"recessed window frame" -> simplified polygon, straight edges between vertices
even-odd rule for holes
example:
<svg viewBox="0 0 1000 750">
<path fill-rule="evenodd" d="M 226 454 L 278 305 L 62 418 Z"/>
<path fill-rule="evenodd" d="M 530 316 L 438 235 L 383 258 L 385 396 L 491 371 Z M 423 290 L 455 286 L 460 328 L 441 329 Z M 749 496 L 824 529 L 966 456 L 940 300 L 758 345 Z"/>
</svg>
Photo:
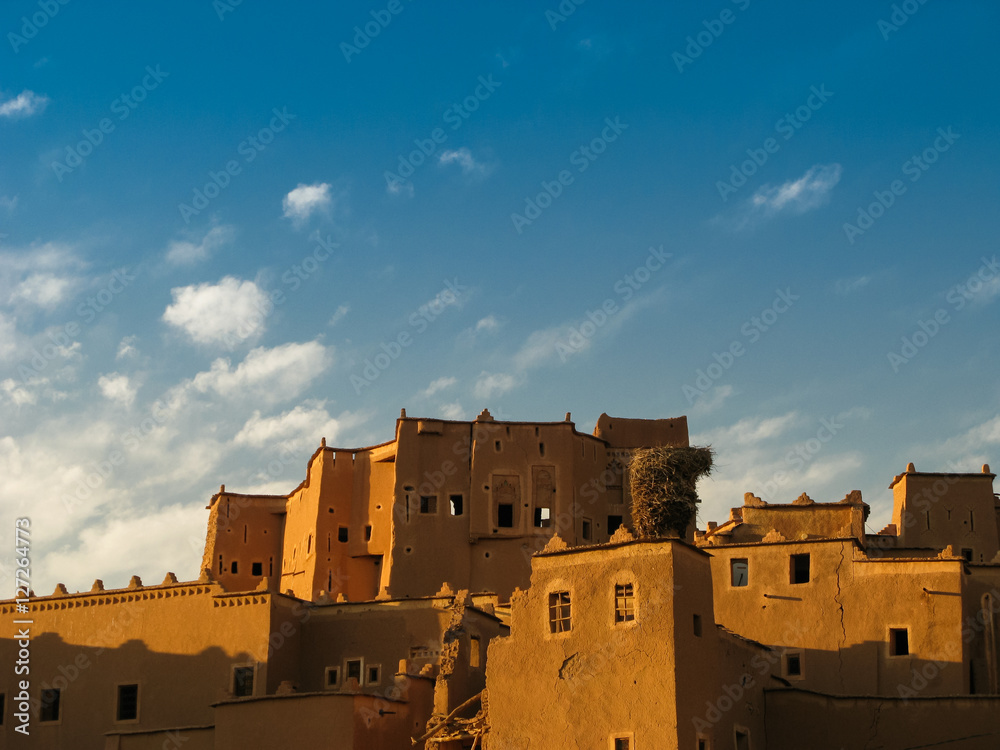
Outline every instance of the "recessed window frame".
<svg viewBox="0 0 1000 750">
<path fill-rule="evenodd" d="M 369 686 L 378 685 L 381 683 L 381 665 L 377 664 L 367 664 L 364 669 L 365 679 L 365 685 Z"/>
<path fill-rule="evenodd" d="M 233 696 L 238 698 L 245 697 L 253 697 L 256 684 L 256 664 L 239 664 L 233 666 L 231 673 L 231 692 Z M 249 689 L 246 685 L 246 676 L 249 675 Z"/>
<path fill-rule="evenodd" d="M 62 690 L 57 688 L 45 688 L 40 691 L 39 723 L 52 724 L 56 724 L 61 723 L 62 713 Z M 45 698 L 49 698 L 48 702 Z"/>
<path fill-rule="evenodd" d="M 812 581 L 811 572 L 811 562 L 810 553 L 790 554 L 789 561 L 789 581 L 791 585 L 802 585 L 807 584 Z"/>
<path fill-rule="evenodd" d="M 804 655 L 802 651 L 798 650 L 786 650 L 783 655 L 782 662 L 782 670 L 785 678 L 791 680 L 799 680 L 804 679 Z"/>
<path fill-rule="evenodd" d="M 614 587 L 614 623 L 617 625 L 627 625 L 636 621 L 635 591 L 634 584 L 630 583 L 616 583 Z"/>
<path fill-rule="evenodd" d="M 115 716 L 114 722 L 119 723 L 137 723 L 139 720 L 140 704 L 140 687 L 138 683 L 123 683 L 116 685 Z M 134 688 L 134 715 L 130 716 L 123 716 L 123 688 Z M 130 698 L 128 703 L 132 702 Z"/>
<path fill-rule="evenodd" d="M 634 739 L 634 733 L 630 732 L 624 733 L 619 732 L 612 734 L 609 740 L 609 746 L 610 750 L 635 750 Z"/>
<path fill-rule="evenodd" d="M 693 614 L 692 623 L 693 633 L 695 637 L 701 638 L 703 635 L 703 626 L 701 614 L 695 613 Z"/>
<path fill-rule="evenodd" d="M 451 517 L 463 516 L 465 510 L 464 505 L 464 495 L 460 493 L 451 493 L 449 496 L 449 509 Z"/>
<path fill-rule="evenodd" d="M 263 562 L 251 562 L 251 575 L 255 577 L 263 577 Z"/>
<path fill-rule="evenodd" d="M 734 723 L 733 730 L 733 737 L 734 747 L 737 750 L 752 750 L 753 747 L 751 734 L 749 728 Z M 745 744 L 741 745 L 740 740 L 741 737 L 745 738 Z"/>
<path fill-rule="evenodd" d="M 749 562 L 748 558 L 732 558 L 730 561 L 730 584 L 731 588 L 743 588 L 749 586 Z"/>
<path fill-rule="evenodd" d="M 348 526 L 338 526 L 338 543 L 348 543 L 350 535 Z"/>
<path fill-rule="evenodd" d="M 438 495 L 421 495 L 419 498 L 419 513 L 422 515 L 437 515 L 438 499 Z"/>
<path fill-rule="evenodd" d="M 351 657 L 344 660 L 344 684 L 349 685 L 352 678 L 352 671 L 351 664 L 358 664 L 356 680 L 359 686 L 363 685 L 363 679 L 365 675 L 365 665 L 363 657 Z"/>
<path fill-rule="evenodd" d="M 341 679 L 340 680 L 341 670 L 340 666 L 327 666 L 324 671 L 324 687 L 327 689 L 334 689 L 340 687 Z"/>
<path fill-rule="evenodd" d="M 572 590 L 558 590 L 549 592 L 547 613 L 548 617 L 549 634 L 558 636 L 566 634 L 572 631 Z"/>
<path fill-rule="evenodd" d="M 550 528 L 552 524 L 552 517 L 551 508 L 546 506 L 538 506 L 534 509 L 533 526 L 535 528 Z"/>
<path fill-rule="evenodd" d="M 593 541 L 593 520 L 585 517 L 581 519 L 581 538 L 585 541 Z"/>
<path fill-rule="evenodd" d="M 892 658 L 907 658 L 913 655 L 909 631 L 910 627 L 890 627 L 888 641 L 888 655 Z M 900 634 L 902 634 L 902 644 L 900 641 Z M 899 653 L 902 646 L 903 652 Z"/>
</svg>

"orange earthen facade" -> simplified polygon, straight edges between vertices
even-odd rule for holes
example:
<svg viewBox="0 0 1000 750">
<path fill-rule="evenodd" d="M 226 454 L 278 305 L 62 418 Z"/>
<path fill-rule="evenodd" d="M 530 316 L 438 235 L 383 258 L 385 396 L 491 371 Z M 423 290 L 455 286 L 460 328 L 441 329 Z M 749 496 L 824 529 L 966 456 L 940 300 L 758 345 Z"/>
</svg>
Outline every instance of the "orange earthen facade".
<svg viewBox="0 0 1000 750">
<path fill-rule="evenodd" d="M 286 496 L 249 496 L 222 490 L 211 498 L 201 579 L 146 586 L 135 577 L 125 589 L 69 593 L 60 585 L 52 595 L 31 598 L 30 736 L 17 732 L 18 678 L 10 668 L 0 678 L 4 709 L 0 748 L 186 749 L 327 747 L 384 750 L 420 747 L 451 749 L 728 750 L 946 747 L 972 749 L 1000 747 L 1000 680 L 997 614 L 1000 610 L 1000 504 L 989 467 L 971 474 L 917 472 L 912 464 L 893 480 L 893 522 L 876 535 L 865 531 L 869 508 L 856 490 L 835 502 L 816 502 L 804 494 L 787 504 L 767 503 L 749 492 L 724 523 L 712 522 L 686 539 L 636 539 L 631 532 L 628 466 L 633 448 L 688 444 L 687 419 L 643 420 L 601 416 L 592 435 L 577 432 L 568 414 L 564 422 L 499 422 L 485 411 L 473 422 L 399 417 L 394 441 L 349 451 L 321 445 L 309 461 L 304 481 Z M 0 641 L 4 664 L 14 664 L 20 648 L 14 631 Z M 0 619 L 13 623 L 16 602 L 0 601 Z"/>
</svg>

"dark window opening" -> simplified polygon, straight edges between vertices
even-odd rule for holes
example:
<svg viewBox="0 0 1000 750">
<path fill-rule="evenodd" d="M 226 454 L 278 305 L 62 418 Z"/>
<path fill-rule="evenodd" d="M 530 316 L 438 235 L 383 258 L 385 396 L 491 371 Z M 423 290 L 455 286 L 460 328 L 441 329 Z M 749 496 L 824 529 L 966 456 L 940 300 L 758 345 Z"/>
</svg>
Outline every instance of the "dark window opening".
<svg viewBox="0 0 1000 750">
<path fill-rule="evenodd" d="M 307 542 L 307 554 L 311 553 L 311 548 L 312 536 L 311 533 L 308 537 Z"/>
<path fill-rule="evenodd" d="M 590 541 L 592 538 L 592 523 L 590 519 L 583 518 L 582 521 L 582 538 L 587 541 Z"/>
<path fill-rule="evenodd" d="M 748 560 L 744 558 L 739 559 L 732 559 L 730 564 L 731 570 L 731 585 L 734 587 L 744 587 L 748 585 Z"/>
<path fill-rule="evenodd" d="M 539 444 L 539 452 L 540 456 L 544 456 L 545 454 L 545 445 L 542 441 Z"/>
<path fill-rule="evenodd" d="M 338 542 L 343 543 L 347 543 L 349 539 L 349 528 L 341 525 L 338 529 Z"/>
<path fill-rule="evenodd" d="M 128 721 L 137 719 L 138 715 L 138 684 L 130 684 L 128 685 L 118 685 L 118 692 L 116 718 L 117 721 Z"/>
<path fill-rule="evenodd" d="M 463 496 L 460 494 L 453 494 L 449 496 L 451 515 L 454 516 L 459 516 L 463 514 Z"/>
<path fill-rule="evenodd" d="M 348 680 L 355 679 L 360 685 L 362 673 L 362 661 L 358 659 L 347 661 L 347 668 L 346 672 Z"/>
<path fill-rule="evenodd" d="M 969 562 L 973 562 L 973 550 L 968 548 L 962 548 L 961 553 L 965 560 Z"/>
<path fill-rule="evenodd" d="M 263 567 L 261 562 L 253 562 L 251 571 L 252 575 L 258 577 L 263 575 Z"/>
<path fill-rule="evenodd" d="M 786 676 L 801 676 L 801 655 L 797 653 L 786 654 L 786 661 L 785 666 Z"/>
<path fill-rule="evenodd" d="M 609 515 L 607 519 L 608 526 L 607 527 L 608 534 L 614 534 L 623 524 L 623 515 Z"/>
<path fill-rule="evenodd" d="M 373 685 L 378 684 L 380 680 L 380 666 L 369 666 L 367 670 L 368 674 L 368 684 Z"/>
<path fill-rule="evenodd" d="M 273 576 L 273 557 L 272 557 L 270 558 L 269 559 L 269 576 Z"/>
<path fill-rule="evenodd" d="M 5 695 L 2 693 L 0 693 L 0 725 L 2 727 L 4 719 L 5 699 Z"/>
<path fill-rule="evenodd" d="M 501 441 L 497 440 L 495 442 L 495 451 L 500 452 L 501 450 Z"/>
<path fill-rule="evenodd" d="M 631 750 L 631 742 L 630 738 L 624 738 L 620 737 L 614 739 L 614 750 Z"/>
<path fill-rule="evenodd" d="M 41 703 L 39 717 L 40 722 L 51 722 L 58 721 L 60 716 L 60 689 L 43 689 L 41 692 Z"/>
<path fill-rule="evenodd" d="M 890 654 L 896 656 L 900 656 L 909 655 L 908 630 L 904 628 L 902 629 L 890 629 Z"/>
<path fill-rule="evenodd" d="M 801 584 L 808 583 L 810 579 L 810 555 L 808 554 L 796 554 L 791 556 L 791 561 L 790 582 L 793 584 Z"/>
<path fill-rule="evenodd" d="M 220 553 L 219 558 L 219 572 L 220 574 L 224 573 L 224 568 L 223 557 Z"/>
<path fill-rule="evenodd" d="M 371 541 L 372 535 L 372 525 L 366 525 L 365 530 L 365 541 Z"/>
<path fill-rule="evenodd" d="M 244 543 L 247 543 L 247 540 L 248 528 L 246 524 L 244 527 Z"/>
<path fill-rule="evenodd" d="M 253 695 L 254 679 L 254 667 L 236 667 L 234 670 L 233 692 L 235 697 L 248 697 Z"/>
<path fill-rule="evenodd" d="M 237 561 L 233 561 L 231 565 L 231 573 L 234 574 L 238 574 L 238 563 Z"/>
<path fill-rule="evenodd" d="M 697 614 L 693 614 L 693 632 L 696 637 L 702 637 L 702 623 L 701 616 Z"/>
<path fill-rule="evenodd" d="M 615 585 L 615 622 L 626 622 L 635 620 L 635 613 L 633 587 L 632 584 Z"/>
<path fill-rule="evenodd" d="M 327 677 L 326 682 L 327 686 L 336 686 L 339 682 L 339 667 L 331 667 L 327 669 Z"/>
<path fill-rule="evenodd" d="M 751 750 L 749 732 L 739 730 L 735 730 L 736 750 Z"/>
<path fill-rule="evenodd" d="M 545 528 L 551 526 L 551 509 L 547 507 L 537 507 L 534 512 L 534 527 L 541 528 Z"/>
<path fill-rule="evenodd" d="M 437 496 L 420 496 L 420 514 L 435 514 L 437 511 Z"/>
<path fill-rule="evenodd" d="M 514 505 L 507 503 L 498 504 L 497 515 L 498 527 L 507 528 L 512 528 L 514 524 L 513 519 Z"/>
<path fill-rule="evenodd" d="M 698 739 L 698 750 L 707 750 L 707 744 L 706 740 L 702 739 Z"/>
<path fill-rule="evenodd" d="M 568 632 L 571 628 L 570 593 L 563 591 L 550 593 L 549 598 L 549 609 L 550 631 L 552 633 Z"/>
</svg>

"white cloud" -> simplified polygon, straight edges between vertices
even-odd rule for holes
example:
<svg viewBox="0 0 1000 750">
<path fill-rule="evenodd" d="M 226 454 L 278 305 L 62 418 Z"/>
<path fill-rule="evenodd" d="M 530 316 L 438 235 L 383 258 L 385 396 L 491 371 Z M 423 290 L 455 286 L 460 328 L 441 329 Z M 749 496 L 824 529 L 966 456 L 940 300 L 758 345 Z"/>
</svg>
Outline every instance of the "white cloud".
<svg viewBox="0 0 1000 750">
<path fill-rule="evenodd" d="M 16 285 L 7 303 L 25 302 L 45 309 L 52 309 L 58 306 L 67 296 L 74 283 L 74 279 L 54 275 L 50 273 L 34 273 Z"/>
<path fill-rule="evenodd" d="M 455 420 L 460 420 L 464 419 L 464 410 L 459 402 L 440 405 L 439 412 L 444 419 Z"/>
<path fill-rule="evenodd" d="M 200 393 L 214 392 L 226 398 L 246 397 L 250 396 L 272 403 L 297 397 L 317 377 L 331 365 L 332 353 L 320 343 L 314 341 L 302 343 L 289 343 L 269 349 L 261 347 L 251 350 L 240 364 L 234 369 L 228 359 L 219 358 L 213 362 L 209 371 L 198 373 L 189 384 Z"/>
<path fill-rule="evenodd" d="M 777 417 L 752 417 L 743 419 L 730 426 L 710 431 L 704 434 L 702 439 L 713 445 L 717 443 L 730 443 L 740 446 L 754 445 L 763 440 L 777 437 L 785 432 L 795 423 L 798 418 L 797 412 L 793 411 Z"/>
<path fill-rule="evenodd" d="M 98 382 L 102 395 L 107 399 L 125 406 L 129 406 L 134 402 L 138 387 L 132 383 L 128 375 L 115 372 L 100 376 Z"/>
<path fill-rule="evenodd" d="M 932 444 L 914 448 L 915 457 L 913 459 L 919 471 L 976 471 L 985 463 L 990 463 L 992 453 L 993 467 L 996 471 L 997 450 L 1000 445 L 1000 414 L 968 429 L 963 433 Z"/>
<path fill-rule="evenodd" d="M 846 279 L 840 279 L 835 282 L 835 291 L 837 295 L 846 296 L 864 288 L 872 281 L 872 277 L 868 275 L 864 275 L 858 277 Z"/>
<path fill-rule="evenodd" d="M 702 416 L 717 410 L 734 392 L 733 386 L 727 384 L 715 386 L 710 392 L 710 396 L 703 395 L 697 399 L 691 410 L 692 415 Z"/>
<path fill-rule="evenodd" d="M 139 353 L 135 345 L 138 337 L 134 335 L 124 337 L 120 342 L 116 355 L 117 360 L 125 359 L 134 357 Z"/>
<path fill-rule="evenodd" d="M 751 204 L 755 210 L 761 210 L 770 216 L 787 209 L 795 213 L 802 213 L 818 207 L 827 201 L 830 192 L 839 181 L 842 172 L 840 164 L 834 163 L 827 165 L 814 165 L 801 177 L 796 180 L 788 181 L 777 187 L 766 185 L 758 189 L 751 198 Z"/>
<path fill-rule="evenodd" d="M 325 437 L 329 445 L 335 441 L 341 429 L 340 422 L 329 415 L 323 401 L 306 401 L 290 410 L 276 416 L 262 417 L 260 411 L 255 411 L 234 438 L 233 444 L 241 446 L 276 449 L 280 446 L 288 450 L 298 450 L 319 446 L 321 437 Z"/>
<path fill-rule="evenodd" d="M 46 96 L 37 94 L 29 90 L 25 90 L 16 97 L 0 103 L 0 117 L 4 117 L 14 119 L 28 117 L 34 114 L 43 111 L 49 100 Z"/>
<path fill-rule="evenodd" d="M 414 188 L 412 183 L 404 181 L 399 178 L 388 180 L 386 189 L 389 194 L 394 195 L 404 195 L 411 198 L 414 196 Z"/>
<path fill-rule="evenodd" d="M 4 394 L 8 401 L 16 406 L 29 405 L 34 405 L 37 401 L 37 396 L 35 392 L 23 386 L 13 379 L 6 379 L 0 383 L 0 393 Z"/>
<path fill-rule="evenodd" d="M 479 320 L 476 324 L 475 331 L 477 333 L 484 331 L 490 333 L 494 332 L 499 329 L 500 324 L 496 317 L 492 314 Z"/>
<path fill-rule="evenodd" d="M 457 378 L 453 377 L 441 377 L 431 382 L 427 388 L 420 394 L 425 397 L 429 397 L 440 391 L 450 387 L 457 383 Z"/>
<path fill-rule="evenodd" d="M 439 157 L 439 164 L 443 166 L 451 164 L 457 164 L 465 175 L 474 175 L 485 176 L 491 171 L 491 167 L 483 163 L 476 161 L 468 148 L 464 147 L 455 150 L 446 150 L 441 153 Z"/>
<path fill-rule="evenodd" d="M 350 305 L 345 304 L 338 306 L 328 322 L 328 326 L 335 326 L 347 315 L 350 309 Z"/>
<path fill-rule="evenodd" d="M 214 250 L 231 241 L 235 233 L 231 226 L 217 226 L 208 231 L 197 243 L 188 241 L 172 241 L 169 245 L 165 257 L 167 262 L 173 265 L 191 265 L 208 259 Z"/>
<path fill-rule="evenodd" d="M 167 307 L 162 317 L 165 322 L 182 330 L 196 343 L 207 344 L 232 343 L 254 338 L 264 330 L 265 314 L 270 308 L 267 294 L 254 283 L 226 276 L 217 284 L 205 283 L 172 289 L 173 303 Z"/>
<path fill-rule="evenodd" d="M 283 200 L 284 217 L 299 222 L 307 220 L 315 211 L 328 209 L 332 204 L 330 193 L 331 184 L 327 183 L 319 183 L 308 185 L 300 183 L 297 187 L 289 192 Z"/>
<path fill-rule="evenodd" d="M 473 390 L 475 397 L 482 399 L 488 399 L 496 395 L 501 395 L 513 389 L 518 383 L 517 378 L 513 375 L 502 373 L 490 373 L 483 371 L 478 377 Z"/>
<path fill-rule="evenodd" d="M 16 251 L 0 253 L 0 301 L 11 304 L 39 307 L 45 309 L 53 309 L 68 298 L 71 293 L 84 281 L 83 277 L 75 272 L 83 270 L 86 266 L 71 246 L 57 243 L 45 243 Z"/>
</svg>

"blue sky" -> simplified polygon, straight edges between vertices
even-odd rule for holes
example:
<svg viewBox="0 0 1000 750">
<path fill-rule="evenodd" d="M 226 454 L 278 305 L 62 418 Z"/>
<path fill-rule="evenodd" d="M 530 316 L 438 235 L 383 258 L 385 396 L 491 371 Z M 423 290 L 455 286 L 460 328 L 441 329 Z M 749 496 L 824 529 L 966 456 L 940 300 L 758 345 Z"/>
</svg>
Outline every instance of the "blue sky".
<svg viewBox="0 0 1000 750">
<path fill-rule="evenodd" d="M 208 499 L 221 483 L 236 491 L 287 492 L 298 483 L 320 438 L 348 448 L 390 440 L 398 413 L 472 419 L 484 406 L 505 419 L 556 421 L 570 411 L 580 431 L 591 431 L 599 414 L 652 418 L 688 415 L 693 441 L 718 449 L 716 474 L 703 482 L 700 521 L 725 519 L 747 490 L 778 503 L 805 493 L 822 502 L 862 489 L 875 532 L 890 520 L 889 480 L 912 460 L 920 470 L 973 470 L 1000 462 L 998 200 L 997 7 L 992 2 L 811 4 L 750 0 L 617 6 L 599 2 L 434 4 L 412 0 L 283 6 L 229 0 L 107 5 L 51 2 L 5 2 L 0 18 L 0 524 L 32 518 L 34 589 L 123 585 L 133 573 L 157 583 L 169 569 L 186 579 L 198 574 Z"/>
</svg>

